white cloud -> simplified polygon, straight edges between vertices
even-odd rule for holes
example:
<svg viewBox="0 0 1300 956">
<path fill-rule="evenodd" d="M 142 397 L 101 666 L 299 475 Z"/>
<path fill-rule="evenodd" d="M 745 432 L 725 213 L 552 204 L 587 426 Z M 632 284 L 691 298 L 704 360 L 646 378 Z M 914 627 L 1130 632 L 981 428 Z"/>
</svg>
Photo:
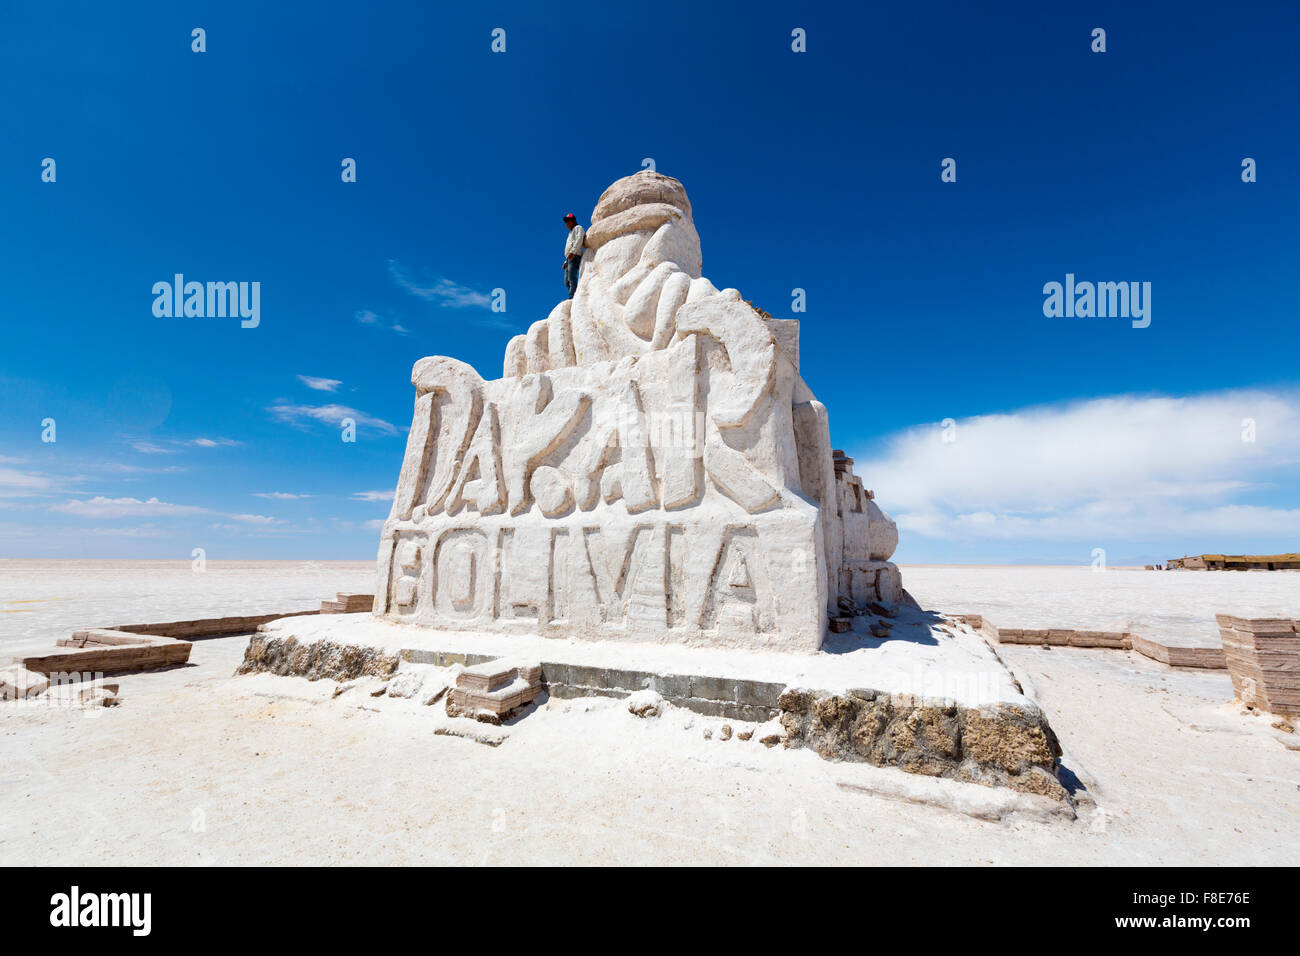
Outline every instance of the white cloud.
<svg viewBox="0 0 1300 956">
<path fill-rule="evenodd" d="M 295 500 L 311 498 L 313 495 L 304 494 L 277 492 L 270 492 L 268 493 L 251 493 L 256 497 L 277 500 Z"/>
<path fill-rule="evenodd" d="M 228 517 L 234 520 L 247 524 L 262 525 L 268 525 L 281 523 L 280 520 L 273 517 L 254 514 L 233 514 Z"/>
<path fill-rule="evenodd" d="M 20 471 L 16 469 L 0 468 L 0 497 L 14 497 L 47 492 L 54 489 L 55 479 L 51 476 L 35 472 Z"/>
<path fill-rule="evenodd" d="M 337 380 L 310 376 L 299 374 L 296 376 L 301 382 L 311 389 L 320 391 L 333 392 L 337 390 L 338 386 L 342 384 L 341 380 Z"/>
<path fill-rule="evenodd" d="M 491 303 L 489 296 L 446 278 L 439 278 L 431 284 L 422 284 L 412 279 L 400 263 L 389 259 L 388 266 L 390 274 L 397 285 L 411 295 L 426 301 L 435 302 L 445 307 L 459 308 L 470 307 L 487 309 Z"/>
<path fill-rule="evenodd" d="M 308 419 L 331 425 L 340 426 L 344 419 L 351 419 L 359 426 L 367 426 L 388 434 L 398 434 L 398 429 L 393 424 L 350 407 L 334 404 L 320 406 L 283 404 L 272 406 L 267 409 L 277 420 L 290 424 L 300 426 Z"/>
<path fill-rule="evenodd" d="M 365 491 L 353 493 L 351 497 L 356 500 L 369 501 L 392 501 L 395 496 L 395 490 L 376 490 L 374 491 Z"/>
<path fill-rule="evenodd" d="M 184 471 L 183 467 L 173 466 L 158 468 L 142 467 L 119 462 L 98 461 L 89 463 L 81 462 L 95 477 L 87 474 L 51 474 L 39 471 L 24 470 L 0 467 L 0 499 L 69 494 L 77 493 L 75 486 L 91 481 L 120 480 L 127 481 L 138 480 L 138 476 L 146 474 L 173 473 Z"/>
<path fill-rule="evenodd" d="M 98 496 L 87 500 L 72 500 L 50 506 L 49 510 L 94 518 L 111 518 L 153 516 L 182 516 L 208 513 L 209 509 L 160 501 L 155 497 L 144 500 L 130 497 L 112 498 Z"/>
<path fill-rule="evenodd" d="M 133 465 L 121 462 L 104 462 L 94 467 L 109 472 L 128 475 L 147 474 L 159 474 L 178 473 L 186 471 L 186 467 L 175 465 L 160 467 L 146 467 Z"/>
<path fill-rule="evenodd" d="M 890 439 L 883 454 L 870 461 L 860 456 L 855 470 L 876 493 L 882 506 L 895 515 L 902 531 L 936 538 L 978 540 L 1099 540 L 1113 536 L 1133 540 L 1198 535 L 1209 545 L 1226 536 L 1300 534 L 1300 509 L 1250 503 L 1243 497 L 1275 490 L 1278 483 L 1294 487 L 1300 461 L 1300 398 L 1291 393 L 1256 390 L 1212 393 L 1181 398 L 1120 396 L 958 420 L 948 443 L 939 424 L 912 428 Z M 1243 441 L 1253 423 L 1254 441 Z"/>
<path fill-rule="evenodd" d="M 282 524 L 283 520 L 268 516 L 249 513 L 225 514 L 206 507 L 191 505 L 185 505 L 162 501 L 155 497 L 144 500 L 131 497 L 111 498 L 102 496 L 82 500 L 71 500 L 49 506 L 51 511 L 98 519 L 116 519 L 128 517 L 184 517 L 196 515 L 218 515 L 245 525 L 262 526 Z"/>
<path fill-rule="evenodd" d="M 197 447 L 210 448 L 239 446 L 240 442 L 225 438 L 215 438 L 200 437 L 192 439 L 162 439 L 158 441 L 136 440 L 130 443 L 132 448 L 139 452 L 147 454 L 172 454 L 184 447 Z"/>
</svg>

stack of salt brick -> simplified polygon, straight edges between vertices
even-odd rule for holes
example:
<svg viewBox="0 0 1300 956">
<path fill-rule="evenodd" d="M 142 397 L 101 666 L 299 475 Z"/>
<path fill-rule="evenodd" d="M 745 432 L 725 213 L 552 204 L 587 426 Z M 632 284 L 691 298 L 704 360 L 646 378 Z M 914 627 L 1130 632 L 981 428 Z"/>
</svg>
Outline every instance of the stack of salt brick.
<svg viewBox="0 0 1300 956">
<path fill-rule="evenodd" d="M 449 714 L 469 716 L 496 723 L 514 711 L 535 699 L 542 687 L 540 663 L 516 663 L 501 658 L 466 668 L 457 675 L 456 684 L 447 697 L 446 709 Z"/>
<path fill-rule="evenodd" d="M 1300 621 L 1284 619 L 1244 619 L 1218 613 L 1217 619 L 1227 665 L 1235 693 L 1243 702 L 1280 716 L 1300 717 Z"/>
<path fill-rule="evenodd" d="M 371 612 L 373 608 L 374 595 L 368 594 L 355 594 L 338 592 L 336 601 L 322 601 L 320 614 Z"/>
</svg>

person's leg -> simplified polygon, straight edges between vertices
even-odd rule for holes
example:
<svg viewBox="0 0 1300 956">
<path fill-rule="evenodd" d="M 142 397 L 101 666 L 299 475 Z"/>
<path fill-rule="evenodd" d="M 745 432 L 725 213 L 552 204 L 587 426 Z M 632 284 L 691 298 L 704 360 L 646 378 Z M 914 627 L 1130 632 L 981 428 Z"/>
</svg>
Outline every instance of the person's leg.
<svg viewBox="0 0 1300 956">
<path fill-rule="evenodd" d="M 576 293 L 577 284 L 578 284 L 579 261 L 570 260 L 566 262 L 564 269 L 564 277 L 566 289 L 568 292 L 568 298 L 572 299 Z"/>
</svg>

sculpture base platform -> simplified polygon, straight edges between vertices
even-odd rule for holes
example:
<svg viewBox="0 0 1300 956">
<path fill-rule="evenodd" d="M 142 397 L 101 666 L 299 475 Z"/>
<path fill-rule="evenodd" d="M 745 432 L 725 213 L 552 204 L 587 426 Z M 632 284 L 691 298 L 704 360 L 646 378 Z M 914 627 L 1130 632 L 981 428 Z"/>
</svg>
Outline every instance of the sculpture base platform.
<svg viewBox="0 0 1300 956">
<path fill-rule="evenodd" d="M 648 688 L 671 704 L 705 715 L 752 722 L 780 720 L 785 746 L 810 748 L 826 759 L 863 762 L 1049 796 L 1068 803 L 1070 796 L 1057 777 L 1059 746 L 1046 718 L 983 638 L 966 624 L 911 607 L 901 607 L 886 639 L 870 636 L 881 620 L 858 616 L 847 633 L 832 635 L 822 652 L 812 655 L 712 649 L 663 644 L 544 638 L 536 636 L 424 629 L 357 615 L 288 618 L 264 624 L 250 641 L 240 673 L 260 672 L 343 681 L 369 675 L 386 677 L 413 665 L 472 665 L 500 658 L 541 663 L 543 684 L 550 697 L 627 696 Z"/>
</svg>

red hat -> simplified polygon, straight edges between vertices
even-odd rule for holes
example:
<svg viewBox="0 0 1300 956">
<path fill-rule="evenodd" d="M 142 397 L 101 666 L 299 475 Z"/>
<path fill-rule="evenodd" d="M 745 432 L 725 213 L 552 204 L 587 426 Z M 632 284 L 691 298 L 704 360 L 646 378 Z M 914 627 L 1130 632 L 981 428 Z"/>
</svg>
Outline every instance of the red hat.
<svg viewBox="0 0 1300 956">
<path fill-rule="evenodd" d="M 576 216 L 571 212 L 564 216 L 564 221 L 571 220 L 576 221 Z"/>
</svg>

